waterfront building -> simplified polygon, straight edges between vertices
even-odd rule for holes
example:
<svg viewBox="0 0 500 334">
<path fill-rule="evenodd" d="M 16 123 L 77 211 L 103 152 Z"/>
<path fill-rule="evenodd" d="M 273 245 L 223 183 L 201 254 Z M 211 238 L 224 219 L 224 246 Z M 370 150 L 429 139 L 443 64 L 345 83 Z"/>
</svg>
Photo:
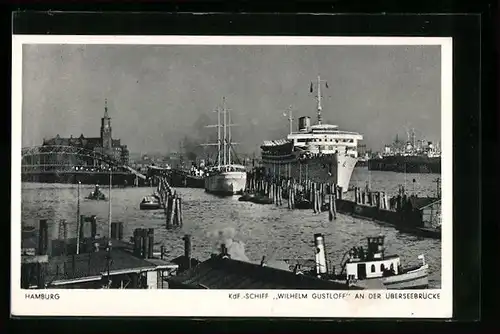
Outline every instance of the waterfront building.
<svg viewBox="0 0 500 334">
<path fill-rule="evenodd" d="M 112 139 L 112 133 L 111 118 L 108 114 L 107 99 L 105 102 L 104 114 L 101 120 L 100 137 L 86 137 L 82 134 L 78 137 L 71 136 L 67 138 L 60 137 L 58 133 L 54 138 L 43 140 L 43 146 L 55 146 L 53 145 L 62 146 L 73 146 L 90 150 L 98 153 L 107 155 L 124 165 L 129 165 L 129 151 L 126 145 L 122 145 L 120 139 Z"/>
</svg>

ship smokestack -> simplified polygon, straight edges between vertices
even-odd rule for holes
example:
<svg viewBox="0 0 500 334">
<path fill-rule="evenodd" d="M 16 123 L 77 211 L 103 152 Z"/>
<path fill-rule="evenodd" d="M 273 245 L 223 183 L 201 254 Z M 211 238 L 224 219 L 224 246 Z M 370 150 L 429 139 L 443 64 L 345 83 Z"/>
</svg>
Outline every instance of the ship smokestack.
<svg viewBox="0 0 500 334">
<path fill-rule="evenodd" d="M 308 132 L 310 129 L 311 121 L 310 117 L 306 116 L 304 116 L 299 118 L 298 131 L 301 132 Z"/>
<path fill-rule="evenodd" d="M 222 258 L 228 258 L 230 257 L 228 253 L 228 250 L 225 244 L 221 244 L 221 254 Z"/>
<path fill-rule="evenodd" d="M 314 240 L 316 251 L 316 273 L 319 275 L 327 274 L 328 270 L 327 265 L 325 248 L 324 243 L 324 238 L 323 234 L 315 234 L 314 236 Z"/>
</svg>

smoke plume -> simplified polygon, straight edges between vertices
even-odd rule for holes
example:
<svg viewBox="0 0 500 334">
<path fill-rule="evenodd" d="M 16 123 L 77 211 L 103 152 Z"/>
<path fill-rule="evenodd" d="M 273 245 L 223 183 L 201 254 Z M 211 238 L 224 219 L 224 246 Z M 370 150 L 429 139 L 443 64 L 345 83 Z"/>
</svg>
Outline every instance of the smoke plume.
<svg viewBox="0 0 500 334">
<path fill-rule="evenodd" d="M 236 233 L 235 229 L 230 227 L 219 229 L 208 232 L 207 236 L 213 240 L 214 240 L 214 247 L 216 248 L 216 252 L 220 253 L 221 244 L 225 244 L 228 253 L 231 259 L 242 261 L 251 262 L 249 258 L 246 256 L 245 251 L 244 243 L 240 241 L 234 240 Z"/>
</svg>

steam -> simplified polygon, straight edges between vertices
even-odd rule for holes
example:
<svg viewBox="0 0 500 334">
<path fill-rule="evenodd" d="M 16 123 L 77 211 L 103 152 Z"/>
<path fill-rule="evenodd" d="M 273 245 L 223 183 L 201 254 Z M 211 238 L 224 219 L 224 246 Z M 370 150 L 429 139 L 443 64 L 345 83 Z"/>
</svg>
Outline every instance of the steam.
<svg viewBox="0 0 500 334">
<path fill-rule="evenodd" d="M 207 235 L 210 239 L 214 240 L 214 246 L 219 254 L 222 243 L 226 245 L 227 251 L 231 258 L 231 259 L 248 262 L 252 262 L 245 253 L 244 243 L 240 241 L 234 240 L 236 233 L 235 229 L 231 227 L 213 230 L 207 233 Z"/>
</svg>

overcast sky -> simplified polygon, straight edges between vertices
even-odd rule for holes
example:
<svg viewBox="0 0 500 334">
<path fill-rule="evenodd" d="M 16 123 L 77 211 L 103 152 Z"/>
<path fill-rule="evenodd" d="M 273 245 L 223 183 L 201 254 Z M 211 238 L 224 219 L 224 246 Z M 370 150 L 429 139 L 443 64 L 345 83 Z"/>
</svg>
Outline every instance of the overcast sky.
<svg viewBox="0 0 500 334">
<path fill-rule="evenodd" d="M 329 88 L 323 90 L 323 122 L 337 124 L 343 129 L 361 133 L 368 148 L 381 149 L 384 144 L 392 142 L 396 134 L 406 138 L 406 127 L 415 128 L 417 136 L 433 141 L 440 141 L 440 46 L 179 46 L 89 45 L 25 45 L 23 49 L 23 146 L 41 145 L 43 138 L 51 138 L 58 134 L 65 137 L 83 135 L 98 138 L 105 97 L 107 98 L 112 124 L 113 138 L 120 138 L 132 152 L 165 152 L 178 149 L 180 140 L 186 135 L 203 141 L 208 136 L 200 123 L 216 122 L 216 114 L 212 113 L 225 96 L 234 121 L 240 125 L 233 129 L 234 140 L 241 143 L 238 149 L 243 153 L 257 151 L 262 140 L 279 138 L 287 134 L 290 125 L 283 114 L 290 105 L 294 109 L 294 117 L 309 115 L 316 121 L 315 98 L 309 91 L 310 83 L 319 75 L 328 82 Z"/>
</svg>

